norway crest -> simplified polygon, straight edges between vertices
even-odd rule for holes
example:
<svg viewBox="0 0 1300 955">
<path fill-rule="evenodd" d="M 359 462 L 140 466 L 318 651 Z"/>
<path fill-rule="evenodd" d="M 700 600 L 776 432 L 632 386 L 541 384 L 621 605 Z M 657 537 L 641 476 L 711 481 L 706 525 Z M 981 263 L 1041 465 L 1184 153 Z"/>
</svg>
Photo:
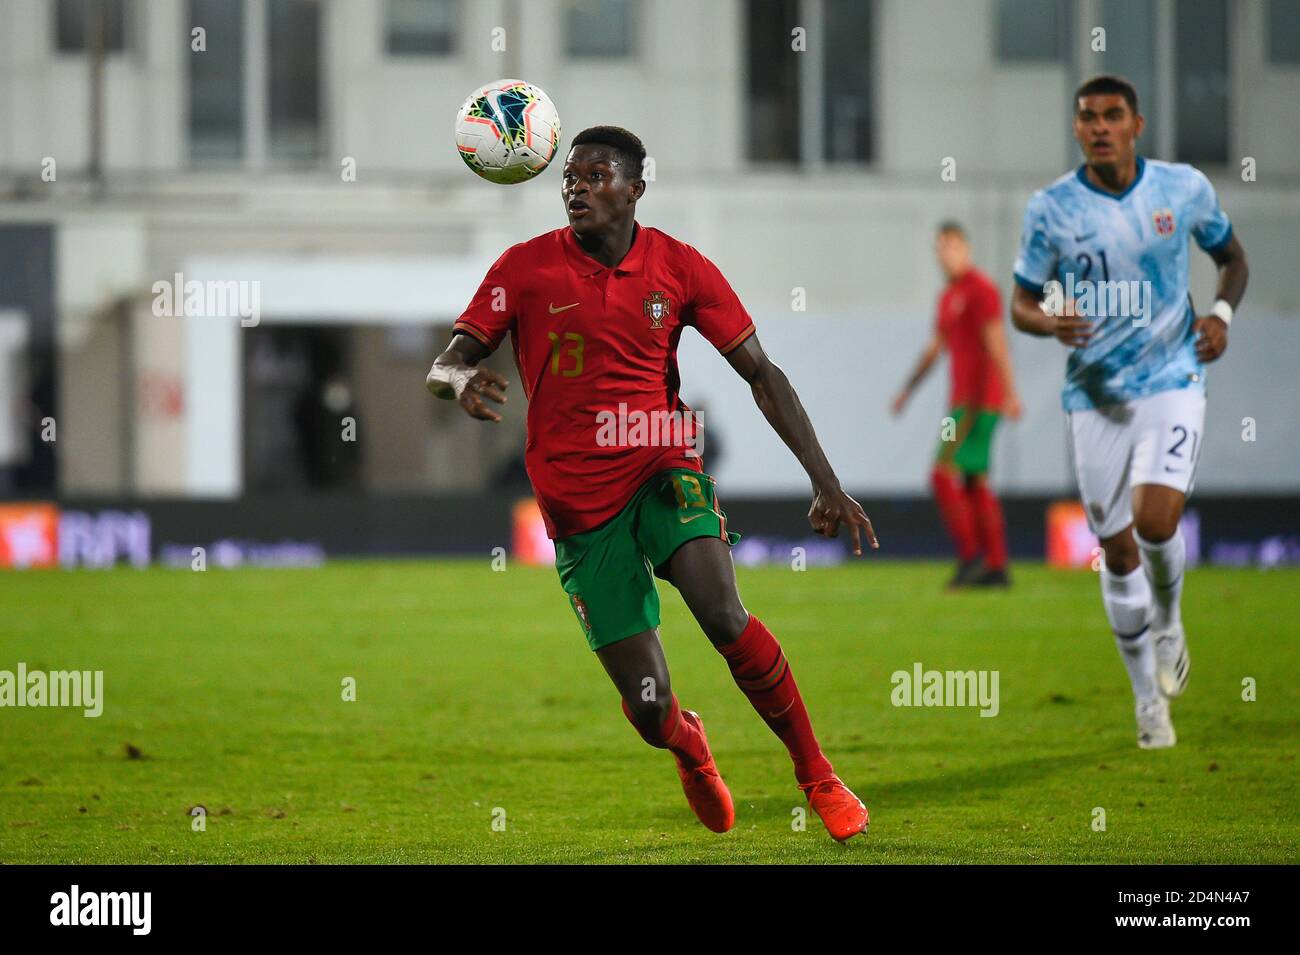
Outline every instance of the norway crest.
<svg viewBox="0 0 1300 955">
<path fill-rule="evenodd" d="M 671 311 L 671 304 L 663 291 L 653 291 L 643 300 L 644 314 L 651 320 L 651 329 L 658 329 L 663 328 L 663 320 L 669 316 Z"/>
<path fill-rule="evenodd" d="M 1158 235 L 1166 238 L 1174 234 L 1175 228 L 1175 219 L 1173 211 L 1167 208 L 1156 210 L 1153 214 L 1153 221 L 1155 229 Z"/>
</svg>

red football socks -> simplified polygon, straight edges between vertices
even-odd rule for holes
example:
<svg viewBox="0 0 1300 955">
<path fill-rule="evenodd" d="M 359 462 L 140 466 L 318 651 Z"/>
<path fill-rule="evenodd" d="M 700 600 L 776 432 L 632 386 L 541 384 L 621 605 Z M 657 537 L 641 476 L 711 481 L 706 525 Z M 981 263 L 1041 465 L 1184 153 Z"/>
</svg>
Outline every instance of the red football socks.
<svg viewBox="0 0 1300 955">
<path fill-rule="evenodd" d="M 717 648 L 726 660 L 736 683 L 762 718 L 789 750 L 799 783 L 805 784 L 833 776 L 832 766 L 822 753 L 813 731 L 808 714 L 787 661 L 777 640 L 759 619 L 751 615 L 745 629 L 735 641 Z"/>
<path fill-rule="evenodd" d="M 668 749 L 688 768 L 692 769 L 705 763 L 709 757 L 709 751 L 703 735 L 697 728 L 684 719 L 678 700 L 673 694 L 670 713 L 661 726 L 647 730 L 637 723 L 625 700 L 621 702 L 624 714 L 645 741 L 656 748 Z"/>
<path fill-rule="evenodd" d="M 942 468 L 935 468 L 931 475 L 931 483 L 941 516 L 957 548 L 959 560 L 964 563 L 971 561 L 978 555 L 980 548 L 974 516 L 959 475 Z"/>
<path fill-rule="evenodd" d="M 986 566 L 993 570 L 1005 569 L 1007 562 L 1007 548 L 1004 516 L 998 499 L 982 477 L 970 482 L 967 491 L 975 521 L 979 540 Z"/>
</svg>

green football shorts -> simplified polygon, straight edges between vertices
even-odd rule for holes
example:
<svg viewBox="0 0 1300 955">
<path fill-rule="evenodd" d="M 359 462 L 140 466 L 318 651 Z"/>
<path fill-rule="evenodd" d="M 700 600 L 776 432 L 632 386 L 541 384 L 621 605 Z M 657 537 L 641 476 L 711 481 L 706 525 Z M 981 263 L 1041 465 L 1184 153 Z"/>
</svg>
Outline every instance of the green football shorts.
<svg viewBox="0 0 1300 955">
<path fill-rule="evenodd" d="M 962 474 L 986 474 L 989 469 L 992 438 L 1000 417 L 999 413 L 991 410 L 982 410 L 977 412 L 969 432 L 954 451 L 953 442 L 941 441 L 938 450 L 939 461 L 950 461 Z M 962 421 L 968 412 L 966 407 L 957 407 L 950 412 L 950 416 L 955 420 L 957 433 L 962 431 Z"/>
<path fill-rule="evenodd" d="M 681 467 L 656 473 L 639 488 L 625 507 L 614 517 L 592 530 L 555 541 L 557 572 L 592 651 L 660 625 L 660 604 L 653 576 L 666 577 L 666 562 L 681 545 L 696 538 L 715 537 L 734 545 L 740 536 L 727 533 L 725 512 L 718 505 L 713 478 L 706 474 Z"/>
</svg>

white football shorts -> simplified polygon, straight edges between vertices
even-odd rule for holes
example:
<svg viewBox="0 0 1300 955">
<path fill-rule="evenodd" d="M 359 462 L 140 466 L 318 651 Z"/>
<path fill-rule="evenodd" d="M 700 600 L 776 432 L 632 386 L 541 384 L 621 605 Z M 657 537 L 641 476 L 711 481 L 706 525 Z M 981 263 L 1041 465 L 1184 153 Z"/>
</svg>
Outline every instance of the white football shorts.
<svg viewBox="0 0 1300 955">
<path fill-rule="evenodd" d="M 1133 521 L 1131 491 L 1135 485 L 1154 484 L 1168 486 L 1190 495 L 1202 442 L 1206 402 L 1205 391 L 1197 386 L 1163 391 L 1134 401 L 1097 408 L 1066 412 L 1071 452 L 1081 497 L 1090 527 L 1102 540 L 1120 533 Z"/>
</svg>

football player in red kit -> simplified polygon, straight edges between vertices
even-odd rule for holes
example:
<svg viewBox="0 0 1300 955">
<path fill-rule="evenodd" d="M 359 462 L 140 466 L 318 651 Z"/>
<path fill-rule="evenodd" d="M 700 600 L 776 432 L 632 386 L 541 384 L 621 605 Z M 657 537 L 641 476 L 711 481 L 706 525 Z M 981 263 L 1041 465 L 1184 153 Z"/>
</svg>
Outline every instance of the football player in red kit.
<svg viewBox="0 0 1300 955">
<path fill-rule="evenodd" d="M 582 631 L 622 697 L 623 713 L 648 744 L 672 752 L 688 802 L 701 822 L 717 833 L 732 828 L 735 810 L 696 713 L 682 708 L 674 694 L 658 632 L 660 620 L 655 575 L 673 584 L 757 712 L 789 750 L 798 784 L 832 836 L 841 841 L 867 829 L 868 810 L 836 774 L 819 745 L 787 659 L 770 629 L 745 609 L 738 594 L 724 513 L 695 448 L 696 421 L 678 394 L 677 345 L 684 328 L 693 328 L 718 349 L 749 386 L 760 409 L 809 474 L 814 495 L 809 517 L 813 529 L 833 538 L 842 524 L 851 533 L 855 554 L 877 542 L 862 506 L 843 491 L 787 378 L 761 349 L 752 320 L 719 270 L 695 249 L 635 220 L 636 203 L 645 192 L 643 144 L 625 129 L 604 126 L 579 133 L 563 166 L 562 197 L 570 225 L 509 248 L 492 266 L 427 377 L 427 385 L 436 396 L 456 400 L 473 418 L 500 421 L 492 405 L 506 402 L 507 381 L 479 363 L 509 336 L 528 403 L 525 463 L 550 536 L 555 540 L 559 577 Z"/>
<path fill-rule="evenodd" d="M 1006 531 L 1001 505 L 987 482 L 993 434 L 1003 411 L 1015 420 L 1021 414 L 1002 316 L 1001 298 L 994 282 L 972 264 L 970 246 L 963 228 L 955 222 L 944 222 L 937 231 L 936 255 L 948 282 L 939 300 L 936 328 L 912 374 L 892 403 L 894 415 L 901 413 L 915 388 L 923 381 L 944 349 L 950 354 L 950 418 L 939 445 L 930 480 L 942 518 L 958 550 L 958 566 L 949 586 L 1008 586 Z"/>
</svg>

